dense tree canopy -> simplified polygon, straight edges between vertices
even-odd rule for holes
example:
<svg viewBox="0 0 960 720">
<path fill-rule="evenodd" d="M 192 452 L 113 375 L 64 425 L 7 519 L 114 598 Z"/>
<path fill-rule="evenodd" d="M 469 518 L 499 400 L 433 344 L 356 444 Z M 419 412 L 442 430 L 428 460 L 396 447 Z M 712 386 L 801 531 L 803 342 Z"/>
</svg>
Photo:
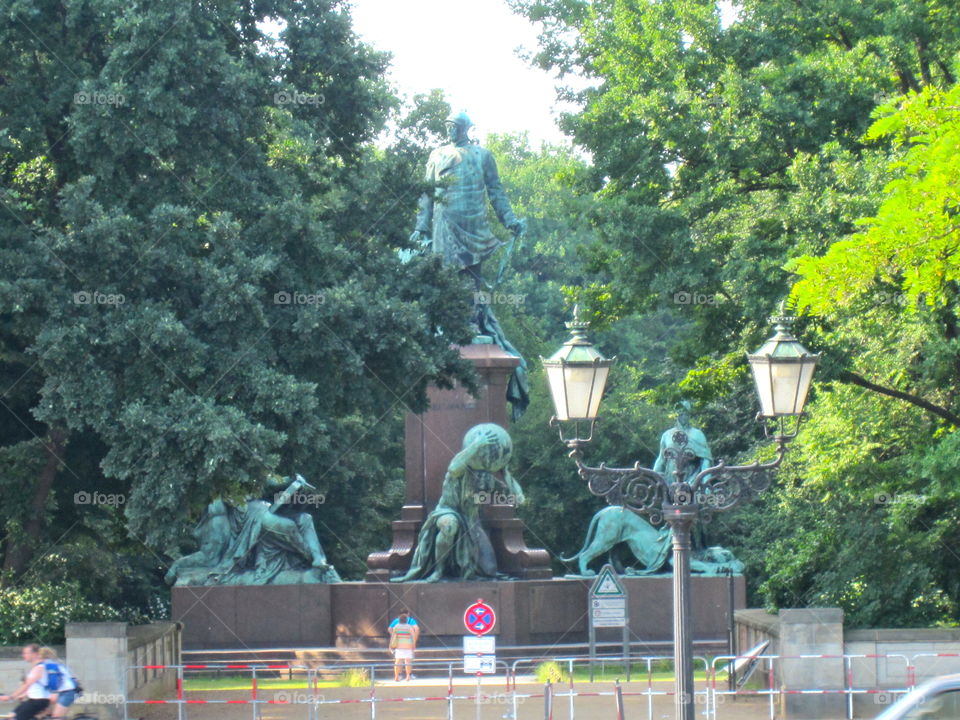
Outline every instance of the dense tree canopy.
<svg viewBox="0 0 960 720">
<path fill-rule="evenodd" d="M 133 564 L 159 567 L 211 497 L 255 492 L 269 474 L 303 473 L 340 511 L 327 513 L 320 533 L 332 557 L 348 573 L 364 565 L 356 550 L 387 523 L 377 508 L 395 499 L 402 474 L 394 422 L 404 408 L 422 408 L 428 382 L 448 383 L 465 372 L 450 342 L 467 338 L 464 311 L 446 298 L 462 294 L 460 280 L 429 257 L 401 267 L 394 248 L 405 243 L 409 208 L 420 189 L 400 171 L 419 161 L 417 148 L 407 145 L 377 151 L 372 142 L 397 104 L 381 79 L 387 58 L 356 41 L 345 4 L 338 2 L 194 3 L 89 1 L 12 4 L 5 9 L 0 34 L 0 170 L 2 174 L 0 313 L 3 390 L 3 507 L 5 568 L 16 577 L 44 559 L 52 539 L 66 531 L 81 554 L 83 533 L 99 534 L 119 507 L 125 520 L 104 538 L 120 540 L 128 532 Z M 433 113 L 424 97 L 419 114 L 405 119 L 425 145 Z M 276 39 L 259 29 L 268 19 L 283 28 Z M 121 496 L 110 505 L 97 504 L 97 493 Z M 118 570 L 107 560 L 97 575 Z"/>
<path fill-rule="evenodd" d="M 684 320 L 670 338 L 667 355 L 685 378 L 665 378 L 649 391 L 660 403 L 678 390 L 700 401 L 700 421 L 723 455 L 750 453 L 758 440 L 748 420 L 753 401 L 742 359 L 768 332 L 764 321 L 801 275 L 793 300 L 808 313 L 797 327 L 806 345 L 825 353 L 811 416 L 777 485 L 759 503 L 715 521 L 708 532 L 736 548 L 748 561 L 752 598 L 775 606 L 840 605 L 855 624 L 955 622 L 958 599 L 955 558 L 941 550 L 953 542 L 954 494 L 942 481 L 959 460 L 954 451 L 958 373 L 953 267 L 956 172 L 954 87 L 960 42 L 957 6 L 939 2 L 739 2 L 726 22 L 712 0 L 515 0 L 512 5 L 544 28 L 536 63 L 562 73 L 577 72 L 593 80 L 591 88 L 567 94 L 580 105 L 562 121 L 569 134 L 593 156 L 593 224 L 598 236 L 586 252 L 589 268 L 607 281 L 580 294 L 599 316 L 612 319 L 636 313 L 671 312 Z M 893 583 L 884 563 L 895 554 L 904 570 Z M 641 371 L 634 383 L 652 379 Z"/>
<path fill-rule="evenodd" d="M 18 638 L 17 607 L 39 607 L 61 586 L 75 617 L 141 617 L 162 612 L 161 571 L 189 546 L 189 532 L 211 497 L 256 494 L 270 475 L 300 472 L 324 495 L 327 505 L 313 509 L 327 554 L 346 578 L 361 577 L 367 552 L 389 546 L 389 526 L 403 499 L 402 415 L 423 408 L 427 384 L 472 380 L 451 345 L 468 340 L 468 287 L 434 256 L 407 247 L 426 156 L 440 141 L 449 106 L 439 90 L 401 103 L 383 79 L 389 58 L 357 41 L 345 0 L 269 0 L 257 4 L 40 0 L 8 4 L 0 17 L 0 512 L 3 563 L 0 634 Z M 561 75 L 576 72 L 591 85 L 560 94 L 576 106 L 561 121 L 575 146 L 532 146 L 523 134 L 480 139 L 493 151 L 514 210 L 530 224 L 493 291 L 497 317 L 532 367 L 532 403 L 514 426 L 514 472 L 526 490 L 528 541 L 560 555 L 576 551 L 599 500 L 588 494 L 547 423 L 551 409 L 537 358 L 557 349 L 574 300 L 595 320 L 591 335 L 605 355 L 619 357 L 589 460 L 651 464 L 676 399 L 689 397 L 718 457 L 744 458 L 766 453 L 743 355 L 768 336 L 767 317 L 788 295 L 801 318 L 795 328 L 806 346 L 824 353 L 809 417 L 771 491 L 704 529 L 709 540 L 731 546 L 747 563 L 751 601 L 772 606 L 837 605 L 858 625 L 956 623 L 960 597 L 958 514 L 960 339 L 957 310 L 960 147 L 960 6 L 940 0 L 743 0 L 726 17 L 715 0 L 509 0 L 543 31 L 534 62 Z M 49 637 L 64 618 L 45 614 L 33 631 Z M 485 270 L 491 281 L 504 257 L 497 255 Z"/>
</svg>

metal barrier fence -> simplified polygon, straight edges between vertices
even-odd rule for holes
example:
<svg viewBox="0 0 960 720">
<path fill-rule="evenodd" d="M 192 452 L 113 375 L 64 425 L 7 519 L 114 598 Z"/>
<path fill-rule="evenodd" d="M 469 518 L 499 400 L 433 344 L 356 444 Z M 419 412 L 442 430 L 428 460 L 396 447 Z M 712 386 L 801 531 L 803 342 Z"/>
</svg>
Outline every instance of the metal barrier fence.
<svg viewBox="0 0 960 720">
<path fill-rule="evenodd" d="M 321 668 L 289 664 L 252 664 L 232 663 L 130 666 L 128 670 L 176 670 L 176 694 L 174 698 L 160 699 L 124 699 L 123 718 L 128 720 L 130 705 L 176 705 L 178 720 L 186 720 L 188 706 L 209 705 L 249 705 L 253 720 L 259 718 L 259 707 L 265 705 L 298 705 L 306 707 L 308 720 L 318 719 L 320 707 L 334 705 L 369 704 L 371 720 L 375 720 L 377 703 L 418 702 L 447 702 L 447 719 L 453 720 L 453 702 L 462 700 L 473 701 L 480 705 L 496 697 L 481 692 L 481 679 L 478 674 L 476 692 L 472 695 L 454 695 L 454 673 L 459 664 L 447 661 L 422 661 L 417 663 L 418 668 L 446 669 L 447 691 L 444 695 L 407 697 L 377 697 L 377 670 L 381 670 L 381 677 L 389 677 L 394 667 L 394 663 L 347 664 Z M 185 673 L 192 672 L 210 672 L 241 671 L 250 673 L 250 696 L 242 699 L 199 699 L 186 697 Z M 327 699 L 320 691 L 320 676 L 333 670 L 344 672 L 351 670 L 369 670 L 369 693 L 367 698 L 347 699 Z M 264 697 L 264 691 L 259 684 L 265 672 L 303 675 L 306 693 L 275 690 L 273 698 Z M 510 668 L 502 661 L 496 664 L 509 692 L 510 684 Z M 513 693 L 512 701 L 515 709 L 517 699 L 543 696 L 539 694 L 518 695 Z"/>
<path fill-rule="evenodd" d="M 818 654 L 792 656 L 770 655 L 740 656 L 717 656 L 711 661 L 707 678 L 707 717 L 717 718 L 717 705 L 727 696 L 768 697 L 768 717 L 772 720 L 776 717 L 776 701 L 790 695 L 845 695 L 846 719 L 852 720 L 854 716 L 853 701 L 855 695 L 882 694 L 894 695 L 906 693 L 915 686 L 916 680 L 915 666 L 907 656 L 900 654 L 848 654 L 840 655 Z M 793 688 L 777 687 L 775 663 L 786 661 L 841 660 L 843 665 L 843 686 L 839 688 Z M 878 659 L 902 661 L 907 688 L 854 688 L 853 659 Z M 765 688 L 745 688 L 735 687 L 725 690 L 717 689 L 718 664 L 731 665 L 740 660 L 764 665 Z"/>
<path fill-rule="evenodd" d="M 655 656 L 603 657 L 593 661 L 622 667 L 621 676 L 629 676 L 631 666 L 640 665 L 637 679 L 616 678 L 609 689 L 598 690 L 593 682 L 588 689 L 578 690 L 577 669 L 584 676 L 591 661 L 586 655 L 549 659 L 566 670 L 566 678 L 546 682 L 541 688 L 531 687 L 529 692 L 518 691 L 518 677 L 528 686 L 530 674 L 547 658 L 520 659 L 511 665 L 498 661 L 496 677 L 504 682 L 505 693 L 491 694 L 483 688 L 478 674 L 473 694 L 455 694 L 454 676 L 466 677 L 459 662 L 439 661 L 417 661 L 417 671 L 432 671 L 437 677 L 436 687 L 446 686 L 445 693 L 397 697 L 377 696 L 378 680 L 392 678 L 393 662 L 333 665 L 320 668 L 291 664 L 235 664 L 231 663 L 131 666 L 128 670 L 172 670 L 176 672 L 175 698 L 148 700 L 124 698 L 123 717 L 127 720 L 131 705 L 175 705 L 178 720 L 187 720 L 189 706 L 249 706 L 252 720 L 258 720 L 262 706 L 288 705 L 305 707 L 308 720 L 319 720 L 322 708 L 338 705 L 368 705 L 370 720 L 376 720 L 378 706 L 387 703 L 446 703 L 446 720 L 454 720 L 454 702 L 474 702 L 478 719 L 481 705 L 495 702 L 510 706 L 510 712 L 502 717 L 519 720 L 520 705 L 529 700 L 543 700 L 543 720 L 553 720 L 555 708 L 566 704 L 565 717 L 576 720 L 576 698 L 610 698 L 607 716 L 623 720 L 627 714 L 655 719 L 654 701 L 658 698 L 669 698 L 671 706 L 675 694 L 669 681 L 654 678 L 656 665 L 672 668 L 672 657 Z M 901 654 L 783 655 L 695 657 L 695 666 L 702 666 L 702 689 L 696 691 L 694 700 L 707 720 L 718 719 L 718 707 L 731 698 L 766 698 L 766 714 L 770 720 L 776 719 L 778 702 L 791 695 L 843 695 L 847 720 L 854 718 L 854 698 L 859 695 L 900 695 L 912 689 L 917 683 L 917 661 L 938 658 L 960 658 L 960 653 L 920 653 L 910 656 Z M 778 676 L 784 669 L 777 664 L 792 661 L 817 662 L 826 660 L 842 662 L 842 687 L 824 688 L 778 687 Z M 186 673 L 249 673 L 249 696 L 242 698 L 189 698 L 185 689 Z M 854 661 L 891 661 L 906 680 L 904 687 L 855 687 Z M 320 691 L 321 674 L 361 670 L 369 672 L 365 698 L 329 698 Z M 757 665 L 757 687 L 740 687 L 717 681 L 738 661 Z M 272 699 L 260 684 L 266 673 L 303 676 L 304 686 L 301 690 L 274 690 Z M 539 718 L 539 711 L 533 706 L 524 717 Z M 642 703 L 623 705 L 628 698 L 642 698 Z M 599 717 L 595 708 L 584 716 Z"/>
<path fill-rule="evenodd" d="M 567 666 L 568 684 L 566 692 L 552 692 L 554 697 L 568 697 L 569 718 L 575 718 L 574 697 L 614 697 L 621 703 L 624 696 L 645 698 L 648 719 L 652 720 L 654 698 L 659 696 L 673 698 L 676 693 L 672 690 L 655 690 L 653 682 L 653 664 L 667 662 L 672 666 L 673 658 L 661 656 L 630 656 L 625 660 L 625 656 L 607 656 L 595 658 L 592 662 L 589 656 L 555 658 L 553 662 Z M 644 666 L 644 680 L 646 687 L 642 690 L 623 691 L 617 679 L 615 689 L 607 692 L 601 691 L 578 692 L 575 688 L 574 666 L 585 664 L 590 665 L 590 677 L 593 677 L 594 664 L 618 663 L 623 665 L 625 678 L 628 684 L 631 680 L 632 665 L 639 664 Z M 544 661 L 540 659 L 518 659 L 511 665 L 511 676 L 515 687 L 518 668 L 529 664 L 532 670 L 535 665 Z M 709 663 L 705 657 L 695 656 L 693 660 L 695 672 L 698 664 L 702 663 L 704 671 L 709 671 Z M 700 697 L 706 697 L 704 692 Z"/>
</svg>

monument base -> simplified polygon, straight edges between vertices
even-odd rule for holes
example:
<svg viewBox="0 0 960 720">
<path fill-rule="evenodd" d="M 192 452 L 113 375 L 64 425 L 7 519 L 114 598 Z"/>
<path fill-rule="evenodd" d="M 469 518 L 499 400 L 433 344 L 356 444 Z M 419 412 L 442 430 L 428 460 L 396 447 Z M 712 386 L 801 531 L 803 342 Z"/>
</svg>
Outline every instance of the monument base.
<svg viewBox="0 0 960 720">
<path fill-rule="evenodd" d="M 474 365 L 479 379 L 479 393 L 475 398 L 462 386 L 442 390 L 432 386 L 427 389 L 431 409 L 419 415 L 408 413 L 405 422 L 405 461 L 406 495 L 399 519 L 392 522 L 392 543 L 388 550 L 371 553 L 368 557 L 366 579 L 370 582 L 387 582 L 391 577 L 403 575 L 410 567 L 419 532 L 427 515 L 436 507 L 450 460 L 462 449 L 464 434 L 477 424 L 492 422 L 508 430 L 506 390 L 511 374 L 520 361 L 495 344 L 474 344 L 459 348 L 461 357 Z M 497 571 L 518 579 L 546 579 L 552 576 L 549 554 L 545 550 L 527 547 L 523 534 L 523 527 L 510 505 L 492 504 L 481 507 L 481 515 L 488 530 L 497 560 Z"/>
<path fill-rule="evenodd" d="M 331 647 L 387 647 L 387 624 L 406 606 L 422 626 L 420 645 L 458 647 L 465 632 L 462 613 L 480 597 L 495 608 L 498 618 L 494 632 L 499 646 L 512 646 L 586 643 L 588 632 L 587 597 L 591 579 L 559 579 L 482 582 L 400 583 L 345 582 L 336 584 L 200 587 L 172 587 L 172 620 L 183 623 L 183 649 L 231 649 Z M 672 576 L 621 577 L 629 596 L 630 631 L 635 647 L 672 641 Z M 691 578 L 693 637 L 695 641 L 726 642 L 729 625 L 729 579 L 725 577 L 695 577 Z M 742 576 L 734 577 L 735 610 L 745 606 L 745 581 Z"/>
</svg>

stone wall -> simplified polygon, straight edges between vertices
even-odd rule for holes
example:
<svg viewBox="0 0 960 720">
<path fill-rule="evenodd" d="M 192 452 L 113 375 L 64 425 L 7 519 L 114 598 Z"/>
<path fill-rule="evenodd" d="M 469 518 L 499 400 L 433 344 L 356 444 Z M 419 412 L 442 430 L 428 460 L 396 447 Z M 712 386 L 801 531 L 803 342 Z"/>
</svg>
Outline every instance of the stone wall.
<svg viewBox="0 0 960 720">
<path fill-rule="evenodd" d="M 407 583 L 349 582 L 330 585 L 300 585 L 248 587 L 174 587 L 172 593 L 172 618 L 184 625 L 184 649 L 195 650 L 341 647 L 346 648 L 387 647 L 387 624 L 406 606 L 422 625 L 420 645 L 459 647 L 464 633 L 463 612 L 480 597 L 492 605 L 499 615 L 494 632 L 499 646 L 545 645 L 587 642 L 587 598 L 591 580 L 558 579 L 482 582 Z M 642 649 L 644 642 L 661 643 L 672 640 L 672 578 L 668 576 L 621 578 L 628 592 L 630 625 L 636 651 Z M 692 602 L 694 640 L 727 644 L 729 616 L 729 581 L 726 577 L 692 577 Z M 743 577 L 735 577 L 735 607 L 744 604 L 745 588 Z"/>
<path fill-rule="evenodd" d="M 66 660 L 85 690 L 78 702 L 78 709 L 90 711 L 102 720 L 115 720 L 123 716 L 123 704 L 127 699 L 140 700 L 171 696 L 176 686 L 176 670 L 131 669 L 141 665 L 176 665 L 180 663 L 180 626 L 176 623 L 157 623 L 141 626 L 131 626 L 119 622 L 67 623 L 66 628 Z"/>
<path fill-rule="evenodd" d="M 800 610 L 783 610 L 777 615 L 754 609 L 736 611 L 736 617 L 739 652 L 744 653 L 765 639 L 771 642 L 764 655 L 785 656 L 773 663 L 775 688 L 786 690 L 830 690 L 850 688 L 876 691 L 868 693 L 853 693 L 849 705 L 847 696 L 780 695 L 780 715 L 787 718 L 844 718 L 851 714 L 857 718 L 871 718 L 883 711 L 909 687 L 937 675 L 960 672 L 960 629 L 872 629 L 844 630 L 842 623 L 842 610 L 821 608 Z M 766 661 L 757 672 L 758 682 L 766 687 Z M 828 655 L 833 656 L 800 658 L 799 655 Z"/>
</svg>

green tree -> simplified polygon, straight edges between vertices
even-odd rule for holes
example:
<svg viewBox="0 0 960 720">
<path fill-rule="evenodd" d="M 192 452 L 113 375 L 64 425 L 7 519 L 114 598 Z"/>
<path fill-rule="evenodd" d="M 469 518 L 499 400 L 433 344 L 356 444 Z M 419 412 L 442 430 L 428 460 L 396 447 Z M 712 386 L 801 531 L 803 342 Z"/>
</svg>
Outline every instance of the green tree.
<svg viewBox="0 0 960 720">
<path fill-rule="evenodd" d="M 371 544 L 378 507 L 395 495 L 399 471 L 385 461 L 384 442 L 401 407 L 423 408 L 427 383 L 464 378 L 465 369 L 450 344 L 467 338 L 466 313 L 446 299 L 463 293 L 462 282 L 429 257 L 400 266 L 395 249 L 405 245 L 409 181 L 390 172 L 403 163 L 403 147 L 390 157 L 370 148 L 396 103 L 381 78 L 387 58 L 356 41 L 345 4 L 325 1 L 191 4 L 164 1 L 138 5 L 94 0 L 78 3 L 13 3 L 0 26 L 0 204 L 0 374 L 4 381 L 4 496 L 16 499 L 3 512 L 5 566 L 17 576 L 28 569 L 50 542 L 54 526 L 79 523 L 94 533 L 105 516 L 122 511 L 132 544 L 171 552 L 209 498 L 254 493 L 269 474 L 300 472 L 316 484 L 338 512 L 320 508 L 322 540 L 349 575 L 363 566 L 363 544 Z M 120 509 L 57 504 L 75 492 L 120 492 L 125 500 Z M 268 19 L 283 28 L 275 39 L 261 29 Z"/>
<path fill-rule="evenodd" d="M 799 305 L 823 316 L 850 305 L 854 298 L 892 286 L 903 293 L 902 305 L 913 308 L 920 304 L 936 309 L 951 301 L 960 276 L 960 264 L 955 256 L 960 236 L 960 193 L 955 182 L 960 172 L 960 85 L 945 91 L 932 86 L 876 110 L 877 118 L 866 134 L 868 140 L 892 139 L 897 149 L 887 167 L 888 177 L 892 178 L 884 190 L 884 197 L 875 215 L 860 222 L 866 229 L 830 246 L 825 255 L 797 257 L 791 268 L 801 276 L 793 291 Z"/>
<path fill-rule="evenodd" d="M 893 140 L 893 149 L 882 174 L 888 182 L 877 211 L 857 223 L 863 228 L 834 243 L 822 256 L 803 256 L 790 265 L 801 275 L 793 290 L 799 306 L 815 314 L 810 333 L 834 357 L 835 377 L 850 381 L 822 387 L 809 428 L 801 437 L 790 469 L 808 480 L 780 487 L 767 504 L 774 517 L 761 523 L 774 552 L 759 560 L 771 575 L 758 589 L 771 604 L 782 605 L 798 597 L 810 602 L 841 605 L 856 625 L 956 623 L 960 591 L 956 578 L 960 565 L 951 549 L 957 542 L 955 475 L 960 465 L 956 436 L 958 372 L 956 282 L 952 259 L 955 194 L 958 90 L 930 88 L 910 94 L 877 110 L 866 140 Z M 892 579 L 885 562 L 894 555 L 901 571 Z M 771 535 L 773 526 L 791 529 Z"/>
<path fill-rule="evenodd" d="M 960 46 L 958 8 L 936 1 L 802 3 L 752 0 L 736 4 L 736 19 L 725 24 L 713 0 L 630 1 L 516 0 L 514 6 L 544 28 L 537 64 L 561 72 L 577 72 L 592 81 L 590 88 L 566 92 L 580 107 L 562 120 L 567 131 L 593 158 L 594 227 L 599 238 L 588 251 L 588 269 L 604 273 L 607 282 L 586 295 L 598 316 L 615 318 L 662 307 L 686 321 L 675 327 L 667 356 L 681 376 L 662 375 L 649 391 L 659 407 L 680 390 L 701 402 L 701 420 L 718 456 L 753 455 L 760 447 L 749 418 L 754 402 L 741 355 L 770 333 L 764 319 L 788 291 L 795 269 L 805 274 L 798 294 L 803 305 L 834 308 L 797 324 L 806 345 L 825 352 L 812 415 L 775 487 L 754 505 L 715 520 L 711 532 L 726 537 L 757 571 L 751 595 L 774 606 L 839 603 L 857 624 L 947 622 L 956 615 L 955 562 L 941 549 L 953 542 L 945 478 L 956 464 L 953 452 L 953 399 L 957 385 L 952 264 L 951 130 L 930 130 L 949 114 L 942 89 L 955 83 L 954 59 Z M 883 119 L 868 136 L 873 109 L 906 92 L 918 93 L 911 118 Z M 893 584 L 885 577 L 884 560 L 899 551 L 908 567 Z M 943 139 L 942 181 L 921 157 Z M 915 293 L 940 304 L 921 312 L 902 282 L 909 274 Z M 876 227 L 855 233 L 863 217 L 877 217 Z M 896 136 L 905 132 L 918 141 L 902 147 Z M 908 232 L 915 242 L 901 245 L 899 231 Z M 878 497 L 904 498 L 902 502 L 876 502 Z M 847 239 L 819 259 L 837 238 Z"/>
<path fill-rule="evenodd" d="M 593 219 L 599 238 L 591 253 L 594 268 L 605 271 L 609 282 L 595 291 L 592 306 L 602 315 L 613 317 L 664 305 L 684 312 L 698 330 L 675 350 L 677 359 L 692 367 L 701 357 L 718 358 L 761 341 L 766 317 L 786 292 L 791 277 L 782 267 L 789 258 L 822 251 L 831 239 L 847 234 L 876 198 L 877 164 L 861 139 L 878 100 L 909 88 L 952 81 L 951 58 L 960 46 L 957 10 L 936 2 L 863 2 L 852 0 L 814 5 L 775 0 L 739 2 L 736 20 L 725 26 L 714 0 L 627 1 L 515 0 L 514 6 L 545 28 L 536 63 L 561 72 L 578 71 L 594 85 L 571 95 L 581 107 L 563 118 L 564 129 L 593 156 L 593 189 L 598 201 Z"/>
</svg>

